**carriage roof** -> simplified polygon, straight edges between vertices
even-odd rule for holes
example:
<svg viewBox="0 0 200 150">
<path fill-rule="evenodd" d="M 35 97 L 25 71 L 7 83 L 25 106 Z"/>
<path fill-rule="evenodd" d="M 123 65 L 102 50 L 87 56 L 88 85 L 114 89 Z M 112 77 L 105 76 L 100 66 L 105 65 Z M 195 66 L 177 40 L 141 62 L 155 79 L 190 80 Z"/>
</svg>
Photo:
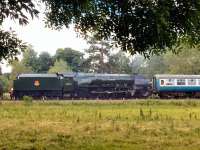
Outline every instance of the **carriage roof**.
<svg viewBox="0 0 200 150">
<path fill-rule="evenodd" d="M 158 74 L 153 77 L 160 79 L 161 78 L 179 79 L 200 79 L 200 75 L 180 75 L 166 74 Z"/>
</svg>

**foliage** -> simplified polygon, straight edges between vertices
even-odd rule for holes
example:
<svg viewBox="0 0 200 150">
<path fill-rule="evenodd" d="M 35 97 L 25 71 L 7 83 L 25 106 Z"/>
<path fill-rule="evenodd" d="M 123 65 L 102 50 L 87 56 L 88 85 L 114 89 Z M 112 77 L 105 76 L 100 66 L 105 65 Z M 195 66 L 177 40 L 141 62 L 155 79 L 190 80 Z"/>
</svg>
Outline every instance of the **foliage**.
<svg viewBox="0 0 200 150">
<path fill-rule="evenodd" d="M 168 52 L 165 54 L 158 56 L 154 56 L 149 59 L 144 59 L 144 57 L 140 56 L 136 56 L 132 61 L 131 67 L 132 66 L 133 73 L 139 73 L 146 74 L 150 77 L 151 77 L 155 74 L 165 74 L 163 73 L 170 74 L 200 74 L 200 59 L 199 61 L 200 54 L 200 50 L 198 46 L 196 46 L 192 48 L 190 46 L 183 43 L 182 43 L 180 47 L 175 50 L 179 53 L 175 54 L 171 52 Z"/>
<path fill-rule="evenodd" d="M 28 0 L 24 1 L 20 0 L 1 0 L 0 3 L 0 50 L 1 48 L 0 55 L 0 60 L 5 59 L 7 60 L 11 60 L 16 59 L 16 55 L 18 55 L 21 50 L 23 51 L 26 47 L 26 46 L 22 41 L 18 39 L 14 32 L 15 31 L 5 31 L 1 29 L 1 26 L 4 20 L 8 18 L 9 18 L 13 20 L 18 21 L 20 25 L 24 25 L 28 24 L 29 16 L 29 14 L 32 18 L 35 17 L 39 13 L 35 8 L 35 6 L 32 0 Z"/>
<path fill-rule="evenodd" d="M 36 73 L 44 73 L 48 72 L 48 71 L 53 64 L 54 62 L 53 58 L 52 58 L 48 52 L 42 52 L 39 56 L 38 58 L 37 54 L 38 53 L 34 50 L 32 46 L 29 46 L 23 53 L 23 57 L 21 63 L 23 63 L 26 67 L 30 67 L 33 72 Z"/>
<path fill-rule="evenodd" d="M 12 87 L 12 83 L 13 81 L 17 76 L 18 75 L 22 73 L 32 73 L 33 72 L 31 68 L 32 67 L 29 67 L 25 66 L 22 62 L 18 61 L 13 61 L 11 64 L 12 70 L 10 76 L 10 82 L 9 87 Z"/>
<path fill-rule="evenodd" d="M 173 53 L 168 53 L 164 56 L 165 64 L 169 65 L 168 66 L 168 72 L 174 74 L 200 74 L 200 58 L 199 60 L 200 54 L 200 48 L 197 46 L 191 49 L 186 45 L 182 45 L 182 49 L 177 55 L 171 54 Z"/>
<path fill-rule="evenodd" d="M 42 73 L 40 72 L 47 73 L 51 66 L 53 66 L 53 59 L 48 52 L 44 52 L 40 54 L 38 58 L 38 68 L 37 72 Z"/>
<path fill-rule="evenodd" d="M 52 67 L 51 66 L 48 72 L 48 73 L 52 73 L 65 72 L 70 72 L 73 70 L 71 68 L 65 61 L 61 60 L 56 60 L 56 61 Z"/>
<path fill-rule="evenodd" d="M 171 62 L 167 62 L 168 57 L 166 56 L 170 54 L 169 53 L 173 55 L 173 58 L 171 55 L 171 59 L 177 59 L 177 55 L 174 54 L 170 52 L 167 53 L 159 56 L 154 56 L 149 59 L 146 59 L 140 55 L 138 55 L 133 59 L 131 63 L 132 73 L 138 74 L 142 74 L 150 78 L 151 78 L 156 74 L 169 74 L 170 72 L 170 67 L 169 63 Z M 177 72 L 177 74 L 182 74 L 179 72 Z M 193 65 L 195 65 L 194 63 Z"/>
<path fill-rule="evenodd" d="M 28 16 L 29 14 L 32 18 L 35 17 L 39 13 L 38 10 L 35 9 L 35 5 L 32 0 L 25 0 L 27 1 L 18 0 L 12 1 L 14 0 L 1 0 L 0 3 L 0 24 L 2 24 L 5 19 L 8 18 L 13 19 L 11 20 L 16 20 L 22 25 L 28 24 Z"/>
<path fill-rule="evenodd" d="M 5 75 L 1 75 L 0 78 L 0 86 L 4 87 L 3 88 L 3 92 L 8 92 L 10 87 L 9 86 L 9 78 L 6 76 Z M 1 89 L 0 88 L 0 90 L 1 90 Z"/>
<path fill-rule="evenodd" d="M 166 72 L 167 74 L 168 64 L 165 63 L 165 58 L 164 60 L 163 55 L 160 56 L 154 56 L 149 60 L 147 60 L 147 64 L 148 64 L 146 68 L 146 73 L 150 75 L 152 78 L 154 74 L 162 74 Z"/>
<path fill-rule="evenodd" d="M 139 73 L 143 73 L 144 64 L 146 61 L 146 60 L 143 56 L 139 55 L 134 55 L 136 56 L 132 59 L 131 63 L 132 73 L 136 74 Z"/>
<path fill-rule="evenodd" d="M 124 52 L 118 52 L 118 53 L 111 55 L 109 59 L 109 64 L 111 67 L 111 73 L 131 73 L 132 71 L 132 69 L 130 63 L 130 59 L 126 56 Z"/>
<path fill-rule="evenodd" d="M 25 66 L 24 64 L 19 61 L 13 61 L 11 64 L 12 68 L 12 72 L 11 73 L 16 75 L 22 73 L 29 73 L 33 72 L 30 67 Z"/>
<path fill-rule="evenodd" d="M 20 40 L 17 37 L 12 30 L 12 32 L 10 32 L 4 31 L 0 29 L 0 60 L 6 59 L 7 60 L 14 60 L 18 58 L 16 57 L 19 53 L 22 49 L 22 51 L 26 49 L 26 45 Z"/>
<path fill-rule="evenodd" d="M 25 104 L 26 105 L 28 105 L 32 104 L 33 100 L 33 98 L 29 96 L 23 96 L 23 100 Z"/>
<path fill-rule="evenodd" d="M 110 52 L 111 46 L 109 41 L 102 40 L 98 40 L 94 35 L 94 37 L 90 37 L 90 41 L 89 39 L 88 44 L 90 44 L 90 46 L 89 48 L 85 50 L 87 58 L 84 63 L 85 66 L 84 66 L 86 69 L 86 65 L 88 69 L 88 72 L 105 73 L 111 72 L 110 71 L 110 66 L 109 62 L 110 56 Z"/>
<path fill-rule="evenodd" d="M 31 47 L 33 46 L 30 46 L 24 51 L 23 56 L 22 62 L 26 67 L 30 67 L 33 72 L 38 72 L 38 63 L 37 52 L 35 52 L 33 48 Z"/>
<path fill-rule="evenodd" d="M 6 92 L 7 93 L 3 93 L 2 101 L 3 100 L 7 100 L 5 101 L 11 100 L 10 94 Z"/>
<path fill-rule="evenodd" d="M 168 65 L 165 61 L 164 56 L 166 55 L 161 55 L 159 56 L 154 56 L 149 59 L 144 59 L 143 57 L 139 56 L 135 57 L 132 62 L 132 69 L 133 73 L 141 73 L 146 75 L 151 78 L 156 74 L 160 74 L 167 73 L 168 69 Z"/>
<path fill-rule="evenodd" d="M 111 39 L 117 42 L 123 51 L 129 51 L 131 54 L 140 53 L 144 55 L 157 54 L 166 50 L 166 46 L 172 48 L 172 46 L 177 44 L 182 39 L 186 39 L 192 44 L 200 43 L 200 32 L 199 28 L 200 20 L 200 0 L 190 1 L 192 0 L 159 0 L 155 1 L 151 0 L 135 0 L 137 1 L 129 0 L 81 0 L 71 1 L 49 0 L 43 0 L 45 3 L 47 8 L 46 13 L 46 24 L 55 28 L 60 28 L 64 26 L 68 27 L 72 22 L 78 31 L 85 34 L 96 32 L 100 38 Z"/>
<path fill-rule="evenodd" d="M 65 48 L 63 49 L 59 49 L 57 50 L 55 55 L 54 58 L 56 60 L 62 60 L 66 62 L 74 72 L 81 70 L 80 65 L 82 64 L 83 60 L 83 53 L 80 52 L 72 49 L 70 48 Z"/>
<path fill-rule="evenodd" d="M 90 45 L 90 47 L 84 51 L 86 52 L 85 54 L 87 58 L 82 65 L 83 68 L 85 68 L 84 72 L 108 73 L 131 73 L 130 61 L 128 57 L 126 56 L 124 52 L 122 52 L 114 53 L 114 50 L 112 48 L 112 46 L 111 41 L 104 40 L 98 39 L 98 36 L 90 36 L 90 38 L 88 41 L 88 42 Z M 113 50 L 113 53 L 110 51 Z"/>
</svg>

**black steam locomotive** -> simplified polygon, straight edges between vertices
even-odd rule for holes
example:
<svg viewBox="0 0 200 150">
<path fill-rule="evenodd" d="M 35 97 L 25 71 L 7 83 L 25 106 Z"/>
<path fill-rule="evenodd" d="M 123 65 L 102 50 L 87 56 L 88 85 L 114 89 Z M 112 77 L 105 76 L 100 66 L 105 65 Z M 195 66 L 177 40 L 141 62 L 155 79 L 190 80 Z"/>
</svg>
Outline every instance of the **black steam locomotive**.
<svg viewBox="0 0 200 150">
<path fill-rule="evenodd" d="M 12 96 L 16 99 L 20 99 L 24 96 L 30 96 L 34 98 L 45 98 L 52 99 L 59 98 L 57 99 L 79 98 L 100 98 L 104 99 L 113 98 L 144 98 L 149 96 L 150 92 L 149 91 L 150 85 L 148 79 L 141 75 L 117 74 L 106 74 L 84 73 L 59 73 L 55 74 L 19 74 L 13 84 L 13 91 Z"/>
</svg>

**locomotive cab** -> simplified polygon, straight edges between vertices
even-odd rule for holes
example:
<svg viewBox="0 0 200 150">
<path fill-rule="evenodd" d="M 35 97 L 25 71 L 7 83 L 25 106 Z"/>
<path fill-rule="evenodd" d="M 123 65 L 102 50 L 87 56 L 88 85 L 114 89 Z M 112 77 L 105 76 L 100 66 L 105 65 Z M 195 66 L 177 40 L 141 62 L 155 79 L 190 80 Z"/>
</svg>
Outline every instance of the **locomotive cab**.
<svg viewBox="0 0 200 150">
<path fill-rule="evenodd" d="M 139 98 L 143 98 L 148 97 L 151 93 L 151 84 L 150 80 L 146 78 L 142 75 L 135 75 L 134 80 L 135 81 L 134 85 L 135 93 L 135 97 Z"/>
<path fill-rule="evenodd" d="M 63 83 L 63 92 L 64 98 L 69 97 L 75 97 L 76 95 L 76 91 L 75 93 L 77 85 L 77 84 L 74 79 L 75 75 L 76 74 L 70 73 L 62 75 L 64 76 Z"/>
</svg>

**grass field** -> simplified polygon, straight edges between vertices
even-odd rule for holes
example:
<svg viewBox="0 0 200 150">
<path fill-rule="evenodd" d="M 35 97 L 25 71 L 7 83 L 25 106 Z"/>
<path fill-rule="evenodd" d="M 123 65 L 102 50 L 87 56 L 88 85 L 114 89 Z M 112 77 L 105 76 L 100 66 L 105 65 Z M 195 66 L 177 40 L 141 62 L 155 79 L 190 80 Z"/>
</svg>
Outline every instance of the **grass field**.
<svg viewBox="0 0 200 150">
<path fill-rule="evenodd" d="M 17 149 L 44 149 L 49 150 L 64 149 L 85 149 L 98 150 L 107 149 L 109 150 L 116 149 L 120 150 L 125 149 L 138 150 L 142 149 L 147 150 L 196 150 L 200 149 L 200 101 L 195 100 L 167 101 L 147 100 L 119 101 L 51 101 L 45 102 L 41 101 L 37 102 L 0 102 L 0 149 L 16 150 Z"/>
</svg>

